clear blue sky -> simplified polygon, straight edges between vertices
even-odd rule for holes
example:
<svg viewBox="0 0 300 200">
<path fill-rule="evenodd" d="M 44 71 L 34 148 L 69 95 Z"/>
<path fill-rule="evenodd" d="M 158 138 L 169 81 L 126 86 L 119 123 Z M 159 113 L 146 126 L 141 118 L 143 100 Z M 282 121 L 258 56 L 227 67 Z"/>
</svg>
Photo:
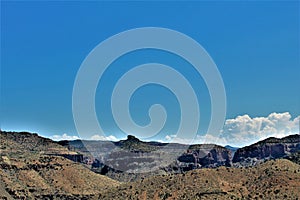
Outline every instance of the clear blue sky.
<svg viewBox="0 0 300 200">
<path fill-rule="evenodd" d="M 7 130 L 30 130 L 46 136 L 65 133 L 76 135 L 72 114 L 72 90 L 77 71 L 87 54 L 100 42 L 115 34 L 132 28 L 152 26 L 170 28 L 181 32 L 193 38 L 204 47 L 216 63 L 223 78 L 227 95 L 227 118 L 234 118 L 239 115 L 247 114 L 252 117 L 259 116 L 266 116 L 273 112 L 288 112 L 294 117 L 300 115 L 300 65 L 299 56 L 300 52 L 299 1 L 229 2 L 92 2 L 13 2 L 1 1 L 1 128 Z M 171 117 L 167 123 L 164 130 L 169 134 L 177 128 L 179 119 L 178 101 L 164 88 L 148 86 L 134 95 L 132 101 L 132 115 L 136 122 L 142 124 L 147 123 L 146 113 L 147 105 L 157 102 L 164 104 Z M 193 75 L 190 81 L 196 85 L 197 95 L 201 102 L 201 120 L 199 133 L 204 133 L 210 117 L 210 101 L 206 86 L 201 78 Z M 107 100 L 97 104 L 98 116 L 106 130 L 112 134 L 116 132 Z M 149 61 L 156 61 L 157 57 L 163 62 L 179 69 L 183 61 L 176 57 L 163 52 L 153 51 L 146 52 Z M 114 64 L 129 67 L 143 59 L 145 52 L 134 52 L 126 57 L 120 59 Z M 109 91 L 122 71 L 115 68 L 111 69 L 103 81 L 108 81 L 103 89 L 99 87 L 98 91 Z M 183 74 L 193 74 L 192 70 L 181 69 Z M 97 92 L 97 102 L 102 96 Z M 146 97 L 143 92 L 148 93 Z"/>
</svg>

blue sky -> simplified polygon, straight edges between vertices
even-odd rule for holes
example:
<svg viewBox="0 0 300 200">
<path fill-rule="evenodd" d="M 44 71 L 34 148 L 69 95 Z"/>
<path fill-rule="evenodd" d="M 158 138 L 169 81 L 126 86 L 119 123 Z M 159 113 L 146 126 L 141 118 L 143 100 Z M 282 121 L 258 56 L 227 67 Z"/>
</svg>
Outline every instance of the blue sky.
<svg viewBox="0 0 300 200">
<path fill-rule="evenodd" d="M 272 113 L 289 113 L 292 120 L 300 115 L 300 57 L 299 1 L 229 2 L 76 2 L 15 2 L 1 1 L 1 130 L 29 130 L 48 137 L 65 133 L 69 135 L 77 135 L 72 116 L 72 89 L 77 72 L 82 62 L 91 50 L 102 41 L 115 34 L 129 29 L 141 27 L 162 27 L 179 31 L 193 38 L 205 48 L 216 64 L 221 74 L 226 88 L 227 102 L 227 119 L 234 119 L 238 116 L 248 115 L 252 118 L 259 117 L 267 117 Z M 210 117 L 210 101 L 207 88 L 201 77 L 192 71 L 183 60 L 166 52 L 151 50 L 133 52 L 117 60 L 101 81 L 106 83 L 97 89 L 96 100 L 97 115 L 106 131 L 118 138 L 125 137 L 115 127 L 109 107 L 109 91 L 123 71 L 134 65 L 142 62 L 157 61 L 170 65 L 189 77 L 200 101 L 201 117 L 199 135 L 205 133 Z M 146 86 L 133 95 L 131 103 L 132 118 L 139 124 L 144 125 L 150 122 L 146 115 L 148 106 L 154 103 L 164 104 L 170 117 L 167 122 L 160 139 L 173 133 L 177 128 L 180 115 L 177 101 L 167 89 L 156 86 Z"/>
</svg>

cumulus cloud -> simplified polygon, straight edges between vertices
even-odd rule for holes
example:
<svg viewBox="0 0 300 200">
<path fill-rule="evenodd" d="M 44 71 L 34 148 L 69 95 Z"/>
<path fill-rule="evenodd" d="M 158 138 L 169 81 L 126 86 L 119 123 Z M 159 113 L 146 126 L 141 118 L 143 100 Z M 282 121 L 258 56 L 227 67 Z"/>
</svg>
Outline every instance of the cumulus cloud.
<svg viewBox="0 0 300 200">
<path fill-rule="evenodd" d="M 283 113 L 272 113 L 266 117 L 256 117 L 252 118 L 248 115 L 237 116 L 236 118 L 232 119 L 227 119 L 221 131 L 220 135 L 213 135 L 209 134 L 203 135 L 197 135 L 192 143 L 197 144 L 204 144 L 202 143 L 211 144 L 228 145 L 240 147 L 245 146 L 270 137 L 275 137 L 279 138 L 287 136 L 293 134 L 299 133 L 299 124 L 300 116 L 293 119 L 288 111 Z M 188 141 L 183 138 L 178 138 L 174 135 L 167 135 L 164 139 L 168 142 L 172 142 L 183 143 L 187 144 L 191 141 Z"/>
<path fill-rule="evenodd" d="M 104 140 L 113 141 L 117 141 L 118 139 L 114 136 L 113 135 L 107 136 L 98 135 L 94 135 L 90 138 L 93 140 Z"/>
<path fill-rule="evenodd" d="M 256 117 L 252 118 L 248 115 L 239 116 L 233 119 L 226 120 L 222 131 L 221 132 L 220 138 L 225 140 L 228 144 L 239 146 L 243 146 L 248 145 L 254 142 L 270 137 L 282 137 L 293 134 L 299 133 L 299 124 L 300 116 L 296 117 L 297 118 L 292 119 L 290 113 L 287 112 L 283 113 L 272 113 L 266 117 Z"/>
<path fill-rule="evenodd" d="M 68 135 L 65 133 L 62 135 L 55 135 L 51 136 L 51 139 L 56 141 L 65 140 L 74 140 L 81 139 L 77 136 L 72 136 Z"/>
<path fill-rule="evenodd" d="M 240 147 L 244 146 L 249 145 L 260 140 L 270 137 L 275 137 L 279 138 L 287 136 L 293 134 L 299 133 L 299 124 L 300 116 L 293 119 L 288 111 L 283 113 L 272 113 L 266 117 L 256 117 L 252 118 L 248 115 L 237 116 L 236 118 L 226 120 L 220 135 L 213 135 L 207 134 L 202 136 L 197 134 L 196 138 L 191 143 L 198 144 L 204 144 L 202 143 L 211 144 L 228 145 Z M 169 142 L 186 144 L 190 144 L 191 141 L 184 138 L 179 138 L 174 135 L 166 135 L 163 142 Z M 66 134 L 60 135 L 54 135 L 50 138 L 57 141 L 60 140 L 72 140 L 81 139 L 77 136 L 71 136 Z M 116 141 L 119 139 L 112 135 L 106 136 L 97 135 L 93 135 L 90 139 L 95 140 L 101 140 Z"/>
</svg>

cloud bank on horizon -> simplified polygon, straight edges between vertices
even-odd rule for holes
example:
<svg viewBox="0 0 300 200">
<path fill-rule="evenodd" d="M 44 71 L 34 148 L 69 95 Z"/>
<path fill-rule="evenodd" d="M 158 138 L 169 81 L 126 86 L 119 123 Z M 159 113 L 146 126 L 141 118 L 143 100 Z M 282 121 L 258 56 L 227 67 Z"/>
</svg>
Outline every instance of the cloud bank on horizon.
<svg viewBox="0 0 300 200">
<path fill-rule="evenodd" d="M 81 138 L 75 135 L 69 135 L 65 133 L 61 135 L 54 135 L 49 138 L 53 140 L 55 141 L 66 140 L 76 140 L 81 139 Z M 117 138 L 116 137 L 112 135 L 106 136 L 97 135 L 93 135 L 91 138 L 87 138 L 87 139 L 94 140 L 103 140 L 112 141 L 116 141 L 119 139 Z"/>
<path fill-rule="evenodd" d="M 254 142 L 265 139 L 269 137 L 275 137 L 279 138 L 287 136 L 293 134 L 299 133 L 299 125 L 300 115 L 293 119 L 288 111 L 283 113 L 272 113 L 266 117 L 256 117 L 252 118 L 248 115 L 239 116 L 234 119 L 230 119 L 226 120 L 222 132 L 221 130 L 220 140 L 229 144 L 239 146 L 243 146 L 248 145 Z"/>
<path fill-rule="evenodd" d="M 227 119 L 219 136 L 220 137 L 216 137 L 208 134 L 203 136 L 198 135 L 195 139 L 193 143 L 212 143 L 222 145 L 228 145 L 240 147 L 245 146 L 270 137 L 275 137 L 279 138 L 287 136 L 293 134 L 299 134 L 299 130 L 300 116 L 298 116 L 293 119 L 289 112 L 279 113 L 274 112 L 266 117 L 255 117 L 251 118 L 248 114 L 238 116 L 233 119 Z M 168 135 L 158 142 L 165 142 L 186 143 L 186 140 L 183 138 L 176 138 L 176 135 Z M 72 136 L 65 134 L 61 135 L 53 135 L 50 139 L 57 140 L 72 140 L 81 139 L 77 136 Z M 120 139 L 112 135 L 106 136 L 94 135 L 88 139 L 95 140 L 101 140 L 116 141 Z"/>
<path fill-rule="evenodd" d="M 228 145 L 240 147 L 246 146 L 269 137 L 274 137 L 281 138 L 293 134 L 298 134 L 299 130 L 300 116 L 298 116 L 293 119 L 289 112 L 279 113 L 274 112 L 266 117 L 256 117 L 252 118 L 247 114 L 239 116 L 233 119 L 227 119 L 218 138 L 209 134 L 202 136 L 197 136 L 193 143 L 210 143 L 222 145 Z M 185 140 L 180 138 L 175 138 L 175 135 L 168 135 L 164 138 L 168 141 L 171 142 L 185 143 Z"/>
<path fill-rule="evenodd" d="M 81 139 L 77 136 L 72 136 L 65 133 L 61 135 L 54 135 L 49 138 L 53 140 L 55 141 L 66 140 L 74 140 Z"/>
</svg>

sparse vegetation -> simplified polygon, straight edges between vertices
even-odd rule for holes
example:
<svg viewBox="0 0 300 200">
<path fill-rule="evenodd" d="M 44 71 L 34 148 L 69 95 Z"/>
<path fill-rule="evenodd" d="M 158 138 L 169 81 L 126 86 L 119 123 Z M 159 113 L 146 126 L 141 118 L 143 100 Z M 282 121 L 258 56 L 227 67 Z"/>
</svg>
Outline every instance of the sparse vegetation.
<svg viewBox="0 0 300 200">
<path fill-rule="evenodd" d="M 90 170 L 87 165 L 69 160 L 59 155 L 68 153 L 72 154 L 76 154 L 60 144 L 47 139 L 44 139 L 36 135 L 26 134 L 20 133 L 13 136 L 1 133 L 0 180 L 0 199 L 83 199 L 181 199 L 294 199 L 298 199 L 300 195 L 300 166 L 286 159 L 279 159 L 267 161 L 256 165 L 255 167 L 225 167 L 197 169 L 177 174 L 164 173 L 156 175 L 138 177 L 138 181 L 120 183 L 107 177 L 95 173 Z M 36 140 L 28 149 L 26 147 L 26 142 Z M 6 148 L 2 148 L 4 144 Z"/>
</svg>

